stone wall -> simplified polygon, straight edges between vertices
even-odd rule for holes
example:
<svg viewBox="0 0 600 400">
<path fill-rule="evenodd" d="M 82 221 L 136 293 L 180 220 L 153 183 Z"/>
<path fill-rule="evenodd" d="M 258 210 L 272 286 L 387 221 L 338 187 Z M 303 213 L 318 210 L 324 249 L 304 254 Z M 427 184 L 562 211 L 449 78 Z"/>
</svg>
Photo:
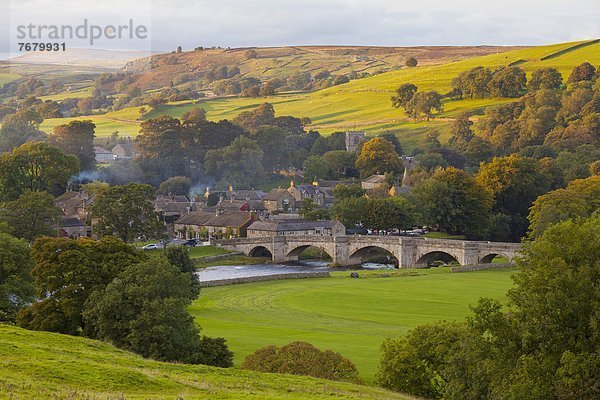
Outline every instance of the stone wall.
<svg viewBox="0 0 600 400">
<path fill-rule="evenodd" d="M 330 277 L 330 272 L 313 272 L 315 273 L 307 272 L 304 273 L 276 274 L 272 275 L 249 277 L 225 279 L 212 281 L 200 282 L 200 287 L 208 287 L 229 285 L 264 281 L 288 279 L 322 278 Z"/>
<path fill-rule="evenodd" d="M 498 269 L 511 268 L 515 267 L 515 263 L 485 263 L 481 264 L 469 265 L 453 267 L 451 269 L 451 273 L 458 272 L 466 272 L 483 270 L 490 269 Z"/>
</svg>

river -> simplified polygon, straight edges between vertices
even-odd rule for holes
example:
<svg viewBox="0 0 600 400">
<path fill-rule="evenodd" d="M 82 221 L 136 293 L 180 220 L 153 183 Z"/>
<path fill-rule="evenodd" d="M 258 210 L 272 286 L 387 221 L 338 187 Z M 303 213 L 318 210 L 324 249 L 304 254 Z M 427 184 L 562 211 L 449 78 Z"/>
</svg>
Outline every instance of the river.
<svg viewBox="0 0 600 400">
<path fill-rule="evenodd" d="M 201 282 L 205 282 L 228 279 L 275 275 L 301 273 L 314 273 L 341 270 L 347 270 L 339 268 L 332 269 L 327 266 L 327 262 L 323 261 L 298 261 L 300 262 L 281 264 L 266 264 L 222 266 L 215 266 L 198 269 L 196 274 Z M 394 269 L 394 264 L 365 263 L 360 266 L 352 268 L 353 271 L 381 269 Z"/>
</svg>

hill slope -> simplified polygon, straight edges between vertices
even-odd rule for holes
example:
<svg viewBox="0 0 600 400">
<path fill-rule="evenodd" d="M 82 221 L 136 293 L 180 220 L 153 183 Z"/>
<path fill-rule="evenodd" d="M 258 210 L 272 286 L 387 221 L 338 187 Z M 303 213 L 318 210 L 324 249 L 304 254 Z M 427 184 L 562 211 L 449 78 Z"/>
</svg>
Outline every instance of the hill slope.
<svg viewBox="0 0 600 400">
<path fill-rule="evenodd" d="M 451 80 L 461 72 L 480 65 L 494 69 L 502 66 L 519 65 L 529 74 L 539 67 L 555 67 L 567 78 L 573 68 L 586 60 L 595 65 L 600 64 L 600 41 L 593 41 L 566 43 L 527 48 L 486 55 L 443 64 L 401 69 L 362 79 L 353 80 L 348 83 L 309 93 L 284 94 L 263 98 L 249 98 L 229 97 L 206 100 L 198 105 L 186 102 L 161 106 L 146 115 L 145 119 L 165 114 L 177 117 L 196 107 L 204 107 L 210 120 L 231 119 L 241 112 L 254 108 L 264 102 L 273 103 L 277 114 L 311 118 L 313 123 L 309 128 L 328 133 L 340 130 L 361 129 L 372 134 L 386 132 L 397 132 L 409 149 L 420 137 L 418 133 L 432 127 L 440 129 L 443 135 L 447 130 L 450 119 L 462 111 L 482 112 L 486 107 L 513 101 L 515 99 L 465 99 L 445 102 L 445 110 L 443 114 L 428 124 L 423 122 L 415 123 L 408 118 L 402 110 L 392 108 L 390 98 L 396 88 L 404 83 L 414 83 L 422 90 L 437 90 L 444 94 L 451 89 Z M 89 118 L 96 122 L 98 136 L 105 136 L 117 130 L 126 136 L 137 135 L 139 108 L 132 108 Z M 42 129 L 50 132 L 55 125 L 67 123 L 70 119 L 56 119 L 43 122 Z"/>
<path fill-rule="evenodd" d="M 127 79 L 133 84 L 145 90 L 167 87 L 181 74 L 196 76 L 211 69 L 223 66 L 240 68 L 240 76 L 249 76 L 264 80 L 275 78 L 285 78 L 303 72 L 316 73 L 326 69 L 334 75 L 342 75 L 357 72 L 379 73 L 403 67 L 406 59 L 412 57 L 416 57 L 421 65 L 437 65 L 487 54 L 495 54 L 520 47 L 482 46 L 438 46 L 416 47 L 378 47 L 356 46 L 297 46 L 286 47 L 252 48 L 256 53 L 256 58 L 246 59 L 247 48 L 221 49 L 211 49 L 158 55 L 133 61 L 127 64 L 123 70 L 135 74 Z"/>
<path fill-rule="evenodd" d="M 375 388 L 304 377 L 274 374 L 263 374 L 238 370 L 164 363 L 148 360 L 97 341 L 65 335 L 42 332 L 34 332 L 0 324 L 0 399 L 115 399 L 216 399 L 322 399 L 329 398 L 384 399 L 409 399 L 401 395 Z"/>
</svg>

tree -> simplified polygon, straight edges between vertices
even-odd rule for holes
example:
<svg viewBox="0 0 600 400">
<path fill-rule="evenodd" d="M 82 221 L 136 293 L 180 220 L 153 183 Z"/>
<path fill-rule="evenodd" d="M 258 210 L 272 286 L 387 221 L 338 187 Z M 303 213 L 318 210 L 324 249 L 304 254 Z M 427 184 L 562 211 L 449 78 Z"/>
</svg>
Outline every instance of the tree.
<svg viewBox="0 0 600 400">
<path fill-rule="evenodd" d="M 469 142 L 473 139 L 474 135 L 473 131 L 470 129 L 473 123 L 469 118 L 468 114 L 463 112 L 464 113 L 459 114 L 456 119 L 452 122 L 450 132 L 450 137 L 448 142 L 450 146 L 461 151 L 465 150 Z"/>
<path fill-rule="evenodd" d="M 391 97 L 393 107 L 397 108 L 401 107 L 406 110 L 406 107 L 418 89 L 414 84 L 408 83 L 400 86 L 396 91 L 396 95 Z"/>
<path fill-rule="evenodd" d="M 16 200 L 7 202 L 2 210 L 0 210 L 0 222 L 6 222 L 12 229 L 13 235 L 31 242 L 36 238 L 46 235 L 51 236 L 56 235 L 58 217 L 61 213 L 54 203 L 54 197 L 46 192 L 38 192 L 26 191 Z"/>
<path fill-rule="evenodd" d="M 263 157 L 263 165 L 266 171 L 272 171 L 279 168 L 285 168 L 289 166 L 289 155 L 290 151 L 286 138 L 285 132 L 280 127 L 268 127 L 264 126 L 257 129 L 252 136 L 264 154 L 269 156 L 267 157 Z"/>
<path fill-rule="evenodd" d="M 253 59 L 257 58 L 258 56 L 257 52 L 251 48 L 244 53 L 244 57 L 246 60 Z"/>
<path fill-rule="evenodd" d="M 206 111 L 201 107 L 197 107 L 187 112 L 182 115 L 181 119 L 183 123 L 197 123 L 202 121 L 206 121 Z"/>
<path fill-rule="evenodd" d="M 93 169 L 96 165 L 94 150 L 94 137 L 95 125 L 89 120 L 82 121 L 76 120 L 64 125 L 55 126 L 51 142 L 63 151 L 65 154 L 74 155 L 79 159 L 80 169 L 85 170 Z"/>
<path fill-rule="evenodd" d="M 589 178 L 575 180 L 570 182 L 567 188 L 554 190 L 540 196 L 534 201 L 529 213 L 528 218 L 530 224 L 529 231 L 530 237 L 538 237 L 549 227 L 565 220 L 589 217 L 600 208 L 600 176 L 594 176 Z"/>
<path fill-rule="evenodd" d="M 584 62 L 573 69 L 568 79 L 568 83 L 576 83 L 582 81 L 589 81 L 593 80 L 596 73 L 596 69 L 588 62 Z"/>
<path fill-rule="evenodd" d="M 45 139 L 46 134 L 39 130 L 39 126 L 43 121 L 43 117 L 35 111 L 26 109 L 20 110 L 13 114 L 7 115 L 3 118 L 0 130 L 0 150 L 8 151 L 30 141 L 37 141 Z"/>
<path fill-rule="evenodd" d="M 412 57 L 411 57 L 407 59 L 406 58 L 405 64 L 407 67 L 412 68 L 417 66 L 418 62 L 416 58 Z"/>
<path fill-rule="evenodd" d="M 496 157 L 490 162 L 481 166 L 476 178 L 477 182 L 493 197 L 494 201 L 493 211 L 510 215 L 512 216 L 511 230 L 514 240 L 519 240 L 527 229 L 527 216 L 531 205 L 536 198 L 549 190 L 551 182 L 550 178 L 542 173 L 539 162 L 533 159 L 521 157 L 517 155 L 513 155 L 506 157 Z"/>
<path fill-rule="evenodd" d="M 265 175 L 265 171 L 262 163 L 264 154 L 256 142 L 244 136 L 239 136 L 234 140 L 232 144 L 221 149 L 208 151 L 204 161 L 204 166 L 207 173 L 213 176 L 223 184 L 226 185 L 243 186 L 254 185 L 260 181 Z"/>
<path fill-rule="evenodd" d="M 486 238 L 489 234 L 489 225 L 490 211 L 492 204 L 492 198 L 476 180 L 464 171 L 451 167 L 444 169 L 437 170 L 431 177 L 420 182 L 414 191 L 415 196 L 426 224 L 439 227 L 441 230 L 453 233 L 463 234 L 470 238 Z"/>
<path fill-rule="evenodd" d="M 428 398 L 461 399 L 594 399 L 600 396 L 596 373 L 600 367 L 600 356 L 597 325 L 600 294 L 597 289 L 600 284 L 600 215 L 596 213 L 590 217 L 562 222 L 550 227 L 534 240 L 524 244 L 521 257 L 517 261 L 519 271 L 513 277 L 516 286 L 508 292 L 509 309 L 504 312 L 499 301 L 488 299 L 480 299 L 465 323 L 441 322 L 416 327 L 401 338 L 388 340 L 382 345 L 382 357 L 376 381 L 382 386 Z"/>
<path fill-rule="evenodd" d="M 366 192 L 359 184 L 353 184 L 349 185 L 339 184 L 334 187 L 333 192 L 335 200 L 341 200 L 349 198 L 359 198 L 364 196 Z"/>
<path fill-rule="evenodd" d="M 234 123 L 251 132 L 261 126 L 275 126 L 275 112 L 273 106 L 269 103 L 264 103 L 252 111 L 246 111 L 241 113 L 233 119 L 233 123 Z"/>
<path fill-rule="evenodd" d="M 562 76 L 558 70 L 554 68 L 550 67 L 546 67 L 537 69 L 532 72 L 531 78 L 528 83 L 528 90 L 533 91 L 544 89 L 555 90 L 560 89 L 563 80 Z"/>
<path fill-rule="evenodd" d="M 155 118 L 147 120 L 141 123 L 140 128 L 140 134 L 136 140 L 136 150 L 140 159 L 140 164 L 146 175 L 150 175 L 158 179 L 158 183 L 165 178 L 176 175 L 185 175 L 188 158 L 183 143 L 189 133 L 187 130 L 182 129 L 181 123 L 178 119 L 165 115 Z"/>
<path fill-rule="evenodd" d="M 158 194 L 165 195 L 188 195 L 190 191 L 192 185 L 192 181 L 188 177 L 182 176 L 176 176 L 168 179 L 161 183 L 158 189 Z"/>
<path fill-rule="evenodd" d="M 333 209 L 333 217 L 347 227 L 353 227 L 361 224 L 363 220 L 367 199 L 363 197 L 350 197 L 339 200 L 336 198 Z"/>
<path fill-rule="evenodd" d="M 130 265 L 118 274 L 118 278 L 109 283 L 103 288 L 92 293 L 86 303 L 83 315 L 92 337 L 112 343 L 116 346 L 157 360 L 196 363 L 197 352 L 200 346 L 200 338 L 192 317 L 188 314 L 186 308 L 196 296 L 189 274 L 183 274 L 164 258 L 157 258 Z"/>
<path fill-rule="evenodd" d="M 324 379 L 361 383 L 356 367 L 352 362 L 339 354 L 329 350 L 322 351 L 310 344 L 305 342 L 292 342 L 280 348 L 271 345 L 258 350 L 253 354 L 247 356 L 241 368 L 263 372 L 282 373 L 311 376 Z"/>
<path fill-rule="evenodd" d="M 91 209 L 92 218 L 97 219 L 94 227 L 96 234 L 101 237 L 106 235 L 115 236 L 127 243 L 137 240 L 152 239 L 159 237 L 163 234 L 164 227 L 158 219 L 158 215 L 154 210 L 155 189 L 150 185 L 131 183 L 123 186 L 114 186 L 102 192 L 96 199 Z"/>
<path fill-rule="evenodd" d="M 33 279 L 31 274 L 34 264 L 28 243 L 23 240 L 17 239 L 5 233 L 0 233 L 0 322 L 5 323 L 14 323 L 16 318 L 17 311 L 22 307 L 30 303 L 34 300 L 34 290 Z"/>
<path fill-rule="evenodd" d="M 310 177 L 314 177 L 323 179 L 328 177 L 328 167 L 322 157 L 316 156 L 309 156 L 303 163 L 303 171 L 305 176 Z"/>
<path fill-rule="evenodd" d="M 389 132 L 382 134 L 378 135 L 394 145 L 396 152 L 400 155 L 404 154 L 404 152 L 401 144 L 398 139 L 398 137 L 393 133 Z"/>
<path fill-rule="evenodd" d="M 435 91 L 430 91 L 428 92 L 417 92 L 411 99 L 406 106 L 406 110 L 408 115 L 416 120 L 420 115 L 424 114 L 428 122 L 433 115 L 432 111 L 434 110 L 439 113 L 443 111 L 442 95 Z"/>
<path fill-rule="evenodd" d="M 506 97 L 513 98 L 521 96 L 526 89 L 527 80 L 525 71 L 521 68 L 517 67 L 507 67 L 495 73 L 488 84 L 489 91 L 491 92 L 492 96 L 499 97 Z"/>
<path fill-rule="evenodd" d="M 87 332 L 87 326 L 83 320 L 84 305 L 91 293 L 104 287 L 116 277 L 120 271 L 131 265 L 140 261 L 143 255 L 132 246 L 127 245 L 116 238 L 105 237 L 98 242 L 87 238 L 76 240 L 65 238 L 56 238 L 44 237 L 36 240 L 32 247 L 32 254 L 36 265 L 32 272 L 35 282 L 37 297 L 41 300 L 21 310 L 17 316 L 17 325 L 29 329 L 57 332 L 75 335 Z"/>
<path fill-rule="evenodd" d="M 356 171 L 354 167 L 355 163 L 355 154 L 342 150 L 334 150 L 326 153 L 321 157 L 327 168 L 327 178 L 332 179 L 338 179 L 353 175 Z"/>
<path fill-rule="evenodd" d="M 488 93 L 488 84 L 492 78 L 492 74 L 490 70 L 481 66 L 479 66 L 466 71 L 461 72 L 457 77 L 452 80 L 451 84 L 454 89 L 458 89 L 462 94 L 471 98 L 475 97 L 484 98 Z"/>
<path fill-rule="evenodd" d="M 394 145 L 383 138 L 377 137 L 365 142 L 360 153 L 355 162 L 356 167 L 360 172 L 362 177 L 366 177 L 375 173 L 394 172 L 400 172 L 402 169 L 402 165 L 400 161 L 399 156 L 395 149 Z"/>
<path fill-rule="evenodd" d="M 363 214 L 363 224 L 366 228 L 379 230 L 402 229 L 408 229 L 413 227 L 417 220 L 416 206 L 404 197 L 391 197 L 389 198 L 368 198 L 365 204 Z"/>
<path fill-rule="evenodd" d="M 18 147 L 11 152 L 0 155 L 0 200 L 14 200 L 26 191 L 47 191 L 55 195 L 63 192 L 70 177 L 76 174 L 79 170 L 79 163 L 77 157 L 66 155 L 59 149 L 42 142 L 29 142 Z"/>
</svg>

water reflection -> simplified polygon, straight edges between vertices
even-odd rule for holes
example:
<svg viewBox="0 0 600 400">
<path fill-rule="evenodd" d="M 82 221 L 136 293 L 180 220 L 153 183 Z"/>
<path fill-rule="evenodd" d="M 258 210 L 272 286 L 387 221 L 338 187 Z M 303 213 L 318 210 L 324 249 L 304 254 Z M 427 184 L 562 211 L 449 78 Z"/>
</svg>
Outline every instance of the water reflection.
<svg viewBox="0 0 600 400">
<path fill-rule="evenodd" d="M 362 270 L 393 269 L 396 267 L 392 264 L 365 263 L 361 266 L 341 269 L 340 268 L 330 269 L 327 265 L 327 261 L 302 261 L 300 262 L 281 264 L 266 264 L 244 265 L 222 266 L 215 266 L 199 269 L 196 273 L 200 281 L 204 282 L 227 279 L 285 274 L 300 273 L 313 273 L 330 271 L 335 270 Z"/>
</svg>

